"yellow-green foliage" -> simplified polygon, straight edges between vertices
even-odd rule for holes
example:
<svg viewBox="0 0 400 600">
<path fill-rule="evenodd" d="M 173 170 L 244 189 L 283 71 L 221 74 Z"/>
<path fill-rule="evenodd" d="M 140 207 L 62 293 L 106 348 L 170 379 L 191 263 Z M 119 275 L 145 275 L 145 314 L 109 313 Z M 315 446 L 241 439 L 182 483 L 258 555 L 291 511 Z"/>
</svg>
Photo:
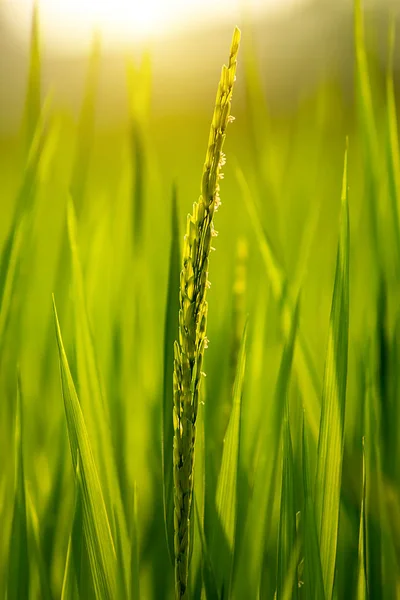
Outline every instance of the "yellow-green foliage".
<svg viewBox="0 0 400 600">
<path fill-rule="evenodd" d="M 164 94 L 152 55 L 128 69 L 126 126 L 111 131 L 98 128 L 99 74 L 104 74 L 100 41 L 95 39 L 77 122 L 45 93 L 39 11 L 33 18 L 30 68 L 21 131 L 0 141 L 0 599 L 126 600 L 219 599 L 288 599 L 397 598 L 400 590 L 400 385 L 399 98 L 393 71 L 399 48 L 394 21 L 388 31 L 388 65 L 371 61 L 367 44 L 371 23 L 359 0 L 355 1 L 354 104 L 334 72 L 292 107 L 269 105 L 269 85 L 264 98 L 264 70 L 251 49 L 251 27 L 245 23 L 232 108 L 236 121 L 226 139 L 227 162 L 223 187 L 224 209 L 218 212 L 218 251 L 211 253 L 225 130 L 229 120 L 239 38 L 235 31 L 230 61 L 223 70 L 207 147 L 207 134 L 214 98 L 205 94 L 176 114 L 152 111 L 151 93 Z M 189 205 L 197 196 L 201 177 L 201 195 L 183 229 Z M 210 59 L 217 69 L 225 57 L 216 52 Z M 348 136 L 348 156 L 343 178 L 343 157 Z M 205 147 L 208 151 L 202 176 L 201 167 Z M 207 60 L 200 43 L 194 50 Z M 209 261 L 212 289 L 208 292 Z"/>
</svg>

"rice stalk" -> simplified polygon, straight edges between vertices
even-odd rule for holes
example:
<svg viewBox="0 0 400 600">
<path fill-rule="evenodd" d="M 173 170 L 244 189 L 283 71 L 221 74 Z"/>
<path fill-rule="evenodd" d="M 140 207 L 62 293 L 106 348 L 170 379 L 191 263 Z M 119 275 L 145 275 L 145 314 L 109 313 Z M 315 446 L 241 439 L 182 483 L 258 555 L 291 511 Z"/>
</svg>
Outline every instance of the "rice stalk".
<svg viewBox="0 0 400 600">
<path fill-rule="evenodd" d="M 175 593 L 177 599 L 188 597 L 188 584 L 190 515 L 193 492 L 193 473 L 196 423 L 201 375 L 204 351 L 207 346 L 206 328 L 207 316 L 207 306 L 206 295 L 209 287 L 208 276 L 209 259 L 212 239 L 216 234 L 213 222 L 214 214 L 220 205 L 219 190 L 219 180 L 222 176 L 221 171 L 225 158 L 222 151 L 228 123 L 232 120 L 230 112 L 240 38 L 240 30 L 236 28 L 233 35 L 228 66 L 223 66 L 218 89 L 201 184 L 201 194 L 198 202 L 193 204 L 193 214 L 188 216 L 186 234 L 184 240 L 183 261 L 180 282 L 179 336 L 174 346 L 174 407 L 173 411 L 174 439 L 173 461 L 174 467 L 174 543 L 175 565 Z"/>
</svg>

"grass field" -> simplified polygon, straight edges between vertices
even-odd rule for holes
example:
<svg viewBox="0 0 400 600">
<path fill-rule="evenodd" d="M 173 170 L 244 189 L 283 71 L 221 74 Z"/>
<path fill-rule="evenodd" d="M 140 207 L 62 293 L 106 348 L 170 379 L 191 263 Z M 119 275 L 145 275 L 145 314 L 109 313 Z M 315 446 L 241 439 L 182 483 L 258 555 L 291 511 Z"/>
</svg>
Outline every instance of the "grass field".
<svg viewBox="0 0 400 600">
<path fill-rule="evenodd" d="M 394 25 L 388 31 L 388 61 L 383 74 L 366 54 L 361 0 L 356 0 L 354 11 L 354 95 L 351 100 L 330 76 L 293 111 L 272 116 L 265 99 L 248 32 L 243 28 L 235 93 L 224 151 L 228 157 L 220 192 L 222 204 L 213 221 L 219 233 L 209 257 L 208 324 L 196 422 L 193 495 L 185 541 L 190 561 L 188 591 L 174 583 L 174 542 L 173 405 L 174 340 L 178 340 L 179 289 L 187 214 L 198 199 L 214 102 L 168 118 L 151 114 L 148 85 L 151 60 L 129 71 L 130 127 L 105 134 L 95 128 L 96 73 L 101 51 L 94 45 L 79 121 L 52 107 L 51 97 L 42 98 L 40 32 L 34 19 L 25 111 L 20 135 L 0 141 L 0 597 L 8 600 L 181 598 L 286 599 L 400 599 L 400 379 L 398 365 L 400 357 L 400 157 L 393 64 L 396 45 Z M 186 392 L 194 403 L 194 373 Z"/>
</svg>

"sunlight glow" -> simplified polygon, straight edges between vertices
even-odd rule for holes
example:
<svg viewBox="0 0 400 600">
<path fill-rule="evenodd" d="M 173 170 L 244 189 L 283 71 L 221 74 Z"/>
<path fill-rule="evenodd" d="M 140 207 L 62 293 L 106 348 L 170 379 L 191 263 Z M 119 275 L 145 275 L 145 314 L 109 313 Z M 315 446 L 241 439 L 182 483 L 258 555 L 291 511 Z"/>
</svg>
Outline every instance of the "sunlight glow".
<svg viewBox="0 0 400 600">
<path fill-rule="evenodd" d="M 73 50 L 80 50 L 90 42 L 93 31 L 99 31 L 104 42 L 115 45 L 141 41 L 189 26 L 239 18 L 244 6 L 254 14 L 271 9 L 281 9 L 296 2 L 296 0 L 37 0 L 40 12 L 40 21 L 43 34 L 52 46 Z M 29 26 L 31 10 L 34 0 L 6 0 L 12 24 L 19 33 Z"/>
</svg>

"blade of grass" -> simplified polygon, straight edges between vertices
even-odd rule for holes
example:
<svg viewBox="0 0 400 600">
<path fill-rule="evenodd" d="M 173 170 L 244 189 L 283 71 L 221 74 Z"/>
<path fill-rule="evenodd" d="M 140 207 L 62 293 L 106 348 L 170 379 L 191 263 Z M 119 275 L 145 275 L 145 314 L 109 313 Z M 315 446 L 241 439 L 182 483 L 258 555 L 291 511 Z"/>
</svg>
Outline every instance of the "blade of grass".
<svg viewBox="0 0 400 600">
<path fill-rule="evenodd" d="M 222 460 L 217 486 L 216 501 L 216 508 L 221 529 L 220 535 L 215 535 L 215 544 L 212 549 L 213 562 L 219 587 L 223 592 L 224 596 L 230 597 L 233 574 L 233 562 L 235 547 L 235 541 L 237 514 L 237 487 L 239 464 L 242 397 L 246 358 L 247 322 L 243 331 L 237 366 L 233 395 L 232 409 L 224 441 Z"/>
<path fill-rule="evenodd" d="M 346 148 L 343 177 L 341 205 L 341 219 L 340 236 L 337 256 L 335 280 L 333 293 L 323 387 L 320 432 L 319 437 L 315 486 L 315 508 L 317 529 L 319 537 L 321 560 L 326 600 L 331 600 L 333 592 L 338 532 L 341 486 L 341 476 L 343 455 L 348 353 L 349 301 L 349 225 L 347 185 L 347 148 Z"/>
<path fill-rule="evenodd" d="M 296 541 L 296 516 L 295 501 L 293 452 L 289 418 L 288 396 L 285 397 L 285 413 L 283 429 L 283 459 L 281 497 L 280 520 L 278 536 L 277 584 L 277 591 L 276 596 L 277 600 L 281 600 L 284 596 L 284 592 L 288 584 L 287 579 L 288 575 L 295 551 Z M 292 575 L 291 590 L 289 597 L 295 600 L 297 596 L 298 587 L 297 582 L 296 569 Z"/>
<path fill-rule="evenodd" d="M 324 600 L 325 596 L 322 571 L 320 553 L 316 523 L 315 509 L 312 496 L 309 452 L 305 421 L 303 416 L 302 438 L 303 466 L 304 509 L 303 529 L 304 547 L 304 597 L 313 600 Z"/>
<path fill-rule="evenodd" d="M 81 583 L 82 571 L 82 554 L 84 550 L 83 546 L 84 542 L 82 538 L 83 522 L 82 497 L 82 482 L 80 474 L 80 462 L 78 453 L 75 477 L 75 503 L 72 527 L 69 538 L 65 568 L 62 587 L 61 600 L 73 600 L 82 596 Z"/>
<path fill-rule="evenodd" d="M 174 561 L 174 511 L 173 488 L 173 439 L 174 433 L 171 412 L 173 404 L 173 387 L 171 383 L 171 376 L 174 366 L 174 342 L 177 338 L 178 330 L 176 315 L 179 309 L 179 296 L 180 266 L 181 257 L 179 239 L 179 227 L 177 209 L 177 189 L 174 185 L 172 197 L 171 231 L 172 239 L 170 253 L 167 300 L 166 307 L 164 333 L 164 370 L 163 393 L 162 434 L 163 495 L 165 531 L 170 559 L 172 566 Z"/>
<path fill-rule="evenodd" d="M 360 517 L 358 552 L 358 569 L 357 592 L 357 600 L 367 600 L 368 596 L 368 584 L 366 562 L 366 526 L 365 509 L 366 487 L 366 476 L 365 453 L 364 446 L 365 442 L 363 437 L 363 462 L 362 493 Z"/>
<path fill-rule="evenodd" d="M 116 583 L 116 555 L 102 491 L 83 415 L 72 378 L 63 344 L 55 302 L 53 296 L 53 306 L 60 365 L 62 390 L 73 464 L 76 472 L 79 455 L 81 480 L 77 484 L 81 486 L 83 517 L 83 530 L 97 600 L 111 600 L 115 599 Z"/>
<path fill-rule="evenodd" d="M 15 467 L 15 480 L 14 503 L 9 551 L 8 575 L 7 590 L 7 600 L 20 600 L 23 598 L 29 598 L 30 590 L 30 563 L 28 543 L 27 510 L 25 483 L 23 449 L 23 427 L 22 404 L 22 397 L 20 377 L 18 373 L 17 386 L 16 408 L 15 423 L 14 444 Z"/>
<path fill-rule="evenodd" d="M 220 596 L 217 585 L 215 573 L 213 569 L 210 553 L 208 548 L 203 526 L 202 519 L 197 504 L 195 496 L 194 498 L 196 521 L 202 549 L 203 561 L 202 560 L 203 572 L 203 583 L 207 600 L 219 600 Z"/>
<path fill-rule="evenodd" d="M 374 110 L 371 84 L 366 51 L 363 6 L 363 0 L 354 0 L 354 32 L 356 63 L 357 88 L 361 119 L 362 131 L 365 137 L 366 163 L 365 171 L 368 177 L 367 201 L 368 205 L 371 242 L 374 258 L 374 269 L 378 268 L 380 257 L 378 222 L 377 208 L 379 204 L 381 185 L 381 174 L 380 170 L 381 164 L 378 133 Z"/>
<path fill-rule="evenodd" d="M 394 68 L 395 32 L 395 21 L 393 17 L 390 24 L 388 40 L 389 42 L 389 54 L 386 81 L 387 109 L 389 146 L 389 181 L 391 187 L 389 197 L 391 201 L 392 219 L 394 229 L 398 264 L 400 263 L 400 227 L 399 214 L 400 192 L 400 152 L 398 132 L 397 112 L 393 72 Z"/>
<path fill-rule="evenodd" d="M 82 271 L 77 240 L 77 225 L 72 200 L 68 205 L 68 230 L 72 260 L 72 267 L 74 287 L 75 313 L 76 353 L 78 378 L 80 397 L 88 428 L 91 435 L 93 449 L 100 468 L 103 491 L 109 516 L 115 512 L 116 518 L 116 526 L 119 530 L 122 546 L 124 550 L 123 555 L 124 562 L 123 567 L 125 574 L 129 574 L 129 545 L 126 518 L 123 507 L 118 479 L 115 456 L 110 427 L 110 412 L 106 401 L 92 335 L 86 301 Z"/>
<path fill-rule="evenodd" d="M 139 600 L 141 596 L 140 593 L 140 574 L 139 551 L 139 532 L 138 509 L 138 495 L 136 482 L 135 481 L 133 496 L 133 513 L 131 537 L 130 562 L 131 574 L 130 600 Z"/>
</svg>

